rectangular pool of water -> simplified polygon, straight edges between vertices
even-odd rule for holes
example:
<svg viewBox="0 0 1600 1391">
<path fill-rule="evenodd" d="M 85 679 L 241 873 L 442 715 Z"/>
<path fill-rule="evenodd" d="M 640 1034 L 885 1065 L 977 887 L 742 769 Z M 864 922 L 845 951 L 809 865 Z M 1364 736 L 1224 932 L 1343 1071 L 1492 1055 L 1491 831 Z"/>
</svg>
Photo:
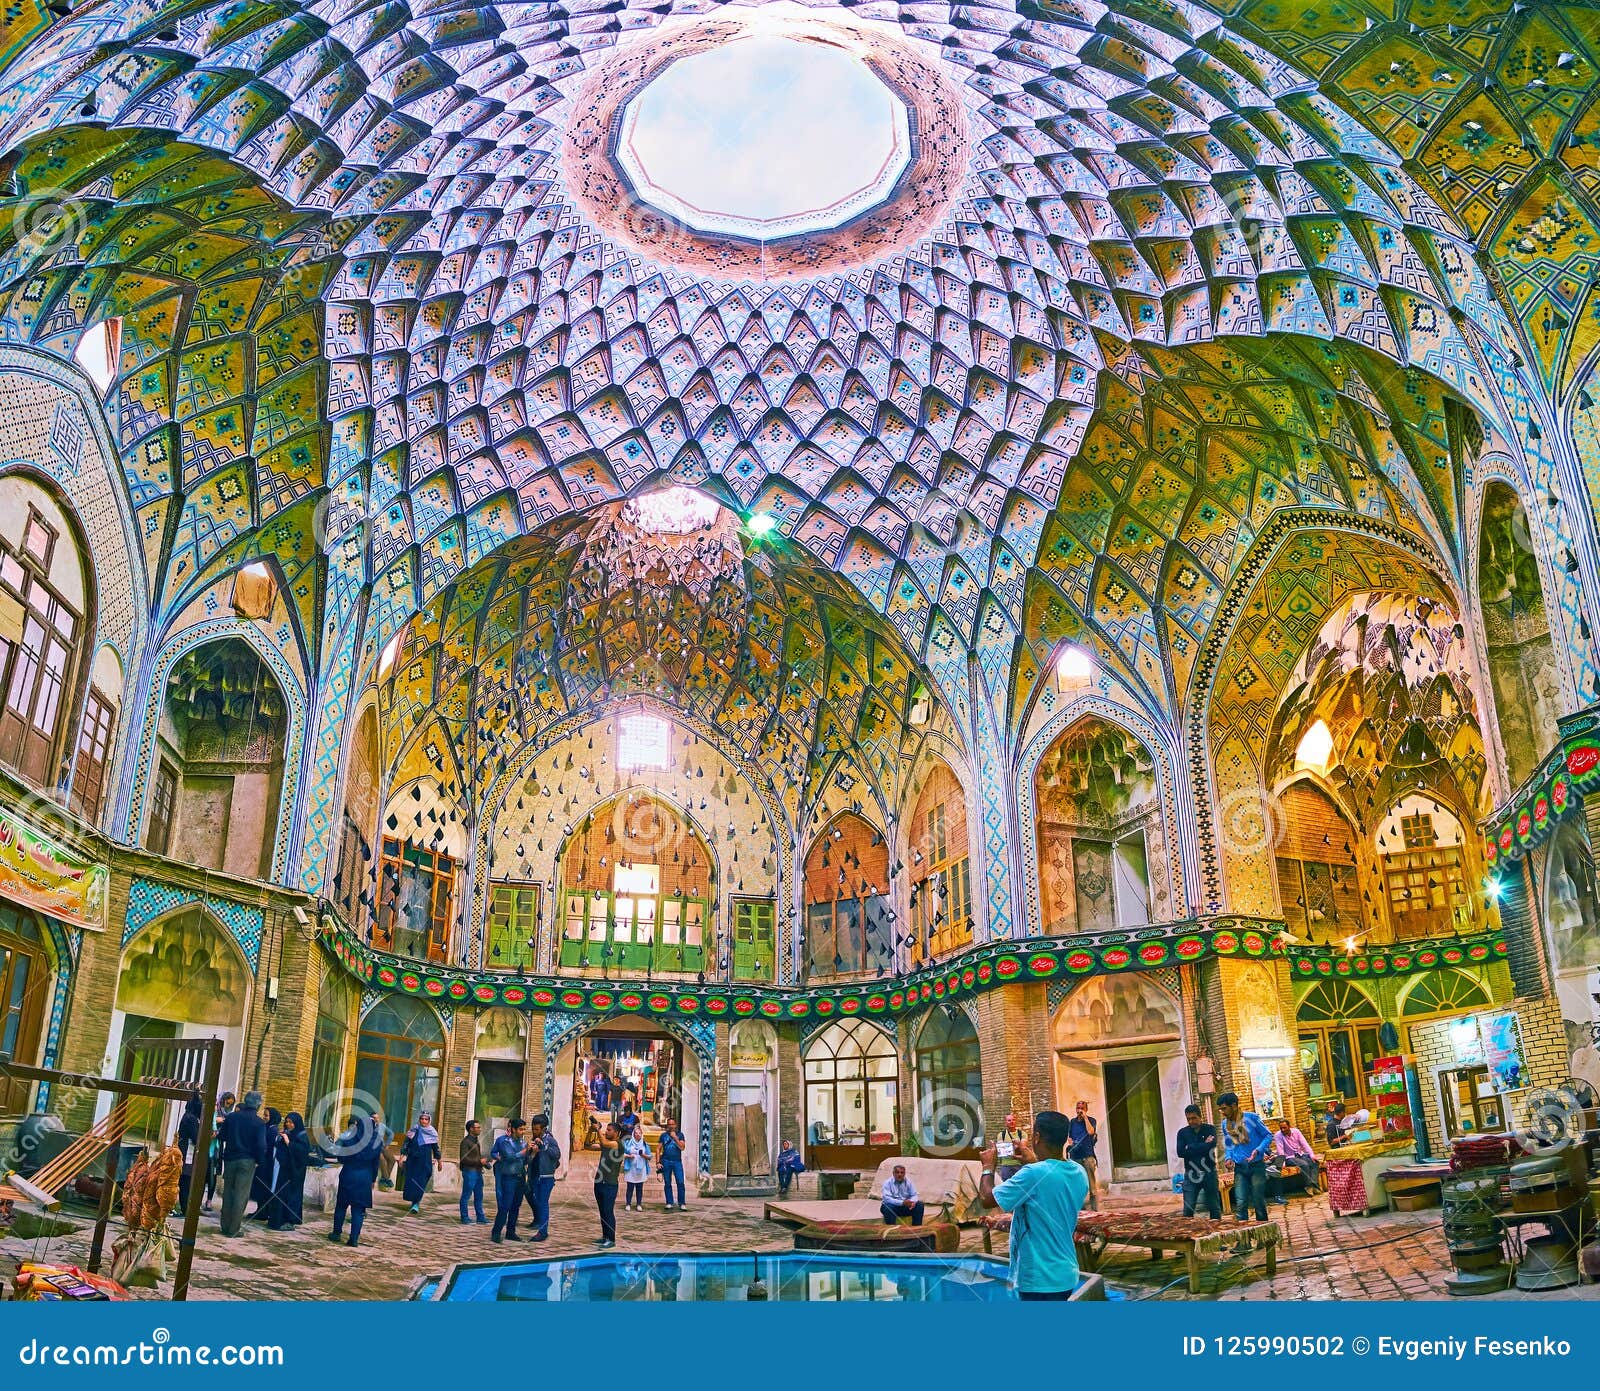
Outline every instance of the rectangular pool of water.
<svg viewBox="0 0 1600 1391">
<path fill-rule="evenodd" d="M 783 1252 L 748 1255 L 661 1253 L 617 1253 L 511 1264 L 457 1266 L 425 1297 L 445 1302 L 738 1302 L 752 1299 L 752 1285 L 760 1284 L 753 1298 L 787 1302 L 994 1302 L 1014 1300 L 1003 1261 L 981 1256 L 898 1256 L 890 1257 L 824 1252 Z"/>
</svg>

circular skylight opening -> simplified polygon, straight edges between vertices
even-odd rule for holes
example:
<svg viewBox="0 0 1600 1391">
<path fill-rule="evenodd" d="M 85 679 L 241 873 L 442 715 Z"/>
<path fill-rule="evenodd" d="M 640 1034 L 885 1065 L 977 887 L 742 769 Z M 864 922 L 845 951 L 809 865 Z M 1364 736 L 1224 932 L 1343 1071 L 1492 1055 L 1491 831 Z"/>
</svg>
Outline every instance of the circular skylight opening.
<svg viewBox="0 0 1600 1391">
<path fill-rule="evenodd" d="M 671 486 L 646 493 L 625 503 L 622 514 L 625 520 L 640 531 L 655 535 L 682 535 L 707 529 L 716 521 L 721 511 L 720 505 L 713 499 L 695 489 L 679 486 Z"/>
<path fill-rule="evenodd" d="M 912 150 L 907 108 L 854 51 L 848 41 L 755 31 L 673 61 L 627 103 L 617 138 L 615 157 L 641 199 L 697 231 L 768 241 L 838 226 L 887 198 L 909 166 Z"/>
</svg>

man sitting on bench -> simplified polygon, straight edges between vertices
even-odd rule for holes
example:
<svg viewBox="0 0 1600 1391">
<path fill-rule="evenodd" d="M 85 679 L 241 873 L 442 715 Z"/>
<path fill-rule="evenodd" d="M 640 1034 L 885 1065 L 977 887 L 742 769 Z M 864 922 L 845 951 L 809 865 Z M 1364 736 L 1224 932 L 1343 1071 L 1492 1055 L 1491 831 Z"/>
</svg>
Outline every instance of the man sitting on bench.
<svg viewBox="0 0 1600 1391">
<path fill-rule="evenodd" d="M 881 1196 L 880 1211 L 886 1225 L 895 1225 L 901 1218 L 909 1217 L 913 1226 L 922 1226 L 925 1206 L 918 1196 L 916 1189 L 907 1177 L 905 1165 L 896 1165 L 889 1180 L 884 1182 Z"/>
</svg>

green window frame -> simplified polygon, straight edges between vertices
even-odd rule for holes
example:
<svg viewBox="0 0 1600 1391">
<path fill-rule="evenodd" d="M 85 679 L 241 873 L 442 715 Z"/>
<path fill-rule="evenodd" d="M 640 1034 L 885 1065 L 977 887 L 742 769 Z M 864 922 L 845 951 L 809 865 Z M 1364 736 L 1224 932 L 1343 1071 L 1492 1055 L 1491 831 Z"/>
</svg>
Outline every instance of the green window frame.
<svg viewBox="0 0 1600 1391">
<path fill-rule="evenodd" d="M 536 969 L 537 947 L 543 888 L 542 883 L 493 880 L 489 886 L 483 966 L 486 970 L 528 973 Z"/>
<path fill-rule="evenodd" d="M 708 899 L 662 894 L 651 896 L 603 890 L 564 892 L 560 960 L 562 969 L 582 973 L 612 974 L 616 972 L 693 973 L 705 970 L 706 940 L 711 930 L 711 903 Z"/>
<path fill-rule="evenodd" d="M 775 930 L 775 903 L 772 898 L 735 898 L 733 906 L 733 978 L 738 982 L 771 983 L 774 977 L 776 957 Z"/>
</svg>

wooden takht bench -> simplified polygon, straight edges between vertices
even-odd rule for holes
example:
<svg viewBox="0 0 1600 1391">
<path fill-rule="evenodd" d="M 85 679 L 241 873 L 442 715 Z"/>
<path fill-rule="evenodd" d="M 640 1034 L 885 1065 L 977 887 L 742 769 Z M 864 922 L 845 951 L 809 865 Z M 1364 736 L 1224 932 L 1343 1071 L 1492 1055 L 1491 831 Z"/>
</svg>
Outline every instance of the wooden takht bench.
<svg viewBox="0 0 1600 1391">
<path fill-rule="evenodd" d="M 1200 1292 L 1200 1257 L 1239 1247 L 1247 1251 L 1258 1249 L 1265 1251 L 1265 1271 L 1269 1278 L 1276 1274 L 1276 1249 L 1284 1234 L 1277 1221 L 1237 1222 L 1159 1213 L 1081 1213 L 1074 1235 L 1083 1271 L 1096 1271 L 1107 1246 L 1145 1247 L 1156 1261 L 1169 1252 L 1186 1257 L 1190 1293 Z M 992 1232 L 1010 1228 L 1010 1214 L 1000 1214 L 984 1218 L 984 1250 L 992 1253 Z"/>
</svg>

